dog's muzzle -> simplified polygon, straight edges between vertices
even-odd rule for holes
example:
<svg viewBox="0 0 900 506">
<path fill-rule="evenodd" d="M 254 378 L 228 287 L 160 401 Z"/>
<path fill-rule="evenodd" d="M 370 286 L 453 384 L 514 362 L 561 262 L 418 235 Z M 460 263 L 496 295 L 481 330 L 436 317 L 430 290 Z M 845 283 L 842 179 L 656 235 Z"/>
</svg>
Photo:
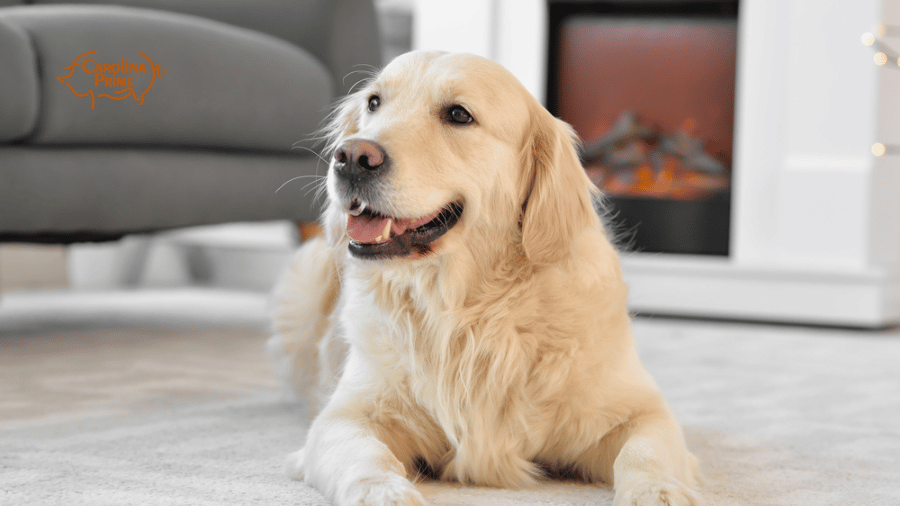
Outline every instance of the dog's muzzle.
<svg viewBox="0 0 900 506">
<path fill-rule="evenodd" d="M 390 216 L 378 210 L 376 201 L 374 206 L 365 200 L 378 194 L 378 180 L 390 170 L 390 161 L 384 149 L 376 142 L 365 140 L 348 140 L 334 151 L 333 169 L 342 187 L 351 200 L 345 208 L 348 214 L 347 233 L 351 240 L 349 250 L 354 257 L 366 259 L 384 259 L 409 256 L 414 254 L 423 255 L 432 252 L 432 243 L 450 230 L 459 220 L 463 211 L 463 202 L 453 202 L 430 214 L 415 218 L 405 218 Z"/>
</svg>

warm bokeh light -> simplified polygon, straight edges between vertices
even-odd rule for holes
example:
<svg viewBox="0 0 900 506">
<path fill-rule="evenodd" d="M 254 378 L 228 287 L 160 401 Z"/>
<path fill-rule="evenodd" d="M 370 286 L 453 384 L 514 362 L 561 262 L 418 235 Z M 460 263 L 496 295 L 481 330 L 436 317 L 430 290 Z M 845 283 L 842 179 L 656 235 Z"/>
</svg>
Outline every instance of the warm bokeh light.
<svg viewBox="0 0 900 506">
<path fill-rule="evenodd" d="M 886 147 L 884 144 L 880 143 L 875 143 L 872 147 L 872 151 L 873 155 L 878 156 L 883 156 L 886 152 Z"/>
<path fill-rule="evenodd" d="M 875 36 L 872 34 L 867 32 L 862 35 L 862 43 L 867 46 L 871 46 L 874 44 L 875 40 Z"/>
<path fill-rule="evenodd" d="M 887 62 L 888 59 L 886 54 L 882 52 L 879 52 L 875 54 L 874 59 L 875 64 L 880 66 L 884 66 Z"/>
</svg>

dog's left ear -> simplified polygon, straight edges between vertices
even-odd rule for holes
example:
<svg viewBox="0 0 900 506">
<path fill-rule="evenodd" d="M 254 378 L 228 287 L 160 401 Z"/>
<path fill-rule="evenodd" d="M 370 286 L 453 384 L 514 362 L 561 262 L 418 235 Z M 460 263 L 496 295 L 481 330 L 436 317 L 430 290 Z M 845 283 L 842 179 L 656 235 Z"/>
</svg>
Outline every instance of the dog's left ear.
<svg viewBox="0 0 900 506">
<path fill-rule="evenodd" d="M 530 135 L 530 153 L 526 153 L 526 160 L 532 171 L 532 178 L 525 177 L 522 225 L 522 240 L 525 253 L 529 260 L 536 264 L 552 264 L 570 256 L 574 237 L 588 226 L 596 226 L 597 218 L 592 205 L 593 193 L 597 191 L 586 174 L 579 160 L 575 147 L 577 136 L 568 124 L 555 118 L 542 107 L 535 107 Z"/>
</svg>

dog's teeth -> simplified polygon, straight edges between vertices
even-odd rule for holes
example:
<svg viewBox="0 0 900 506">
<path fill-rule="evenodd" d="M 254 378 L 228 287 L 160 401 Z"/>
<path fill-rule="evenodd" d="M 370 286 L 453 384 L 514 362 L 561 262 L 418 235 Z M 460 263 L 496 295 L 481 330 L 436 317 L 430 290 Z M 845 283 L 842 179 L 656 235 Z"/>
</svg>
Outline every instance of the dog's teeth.
<svg viewBox="0 0 900 506">
<path fill-rule="evenodd" d="M 363 201 L 358 201 L 354 200 L 351 204 L 347 212 L 353 216 L 358 216 L 362 214 L 368 205 Z"/>
<path fill-rule="evenodd" d="M 382 237 L 386 242 L 390 237 L 390 233 L 392 225 L 392 219 L 389 218 L 386 222 L 383 230 L 381 235 L 379 237 L 378 242 L 381 242 Z"/>
</svg>

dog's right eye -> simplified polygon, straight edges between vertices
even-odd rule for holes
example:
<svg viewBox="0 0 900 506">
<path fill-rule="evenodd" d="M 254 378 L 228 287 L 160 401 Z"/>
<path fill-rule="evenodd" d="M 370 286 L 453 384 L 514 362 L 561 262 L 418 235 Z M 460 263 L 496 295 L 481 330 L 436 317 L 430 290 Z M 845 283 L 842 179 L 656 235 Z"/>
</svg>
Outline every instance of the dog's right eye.
<svg viewBox="0 0 900 506">
<path fill-rule="evenodd" d="M 447 119 L 452 123 L 460 125 L 465 125 L 473 122 L 475 120 L 470 113 L 463 107 L 458 105 L 453 105 L 447 112 Z"/>
<path fill-rule="evenodd" d="M 381 101 L 380 96 L 374 95 L 369 98 L 368 105 L 368 112 L 374 112 L 380 107 Z"/>
</svg>

